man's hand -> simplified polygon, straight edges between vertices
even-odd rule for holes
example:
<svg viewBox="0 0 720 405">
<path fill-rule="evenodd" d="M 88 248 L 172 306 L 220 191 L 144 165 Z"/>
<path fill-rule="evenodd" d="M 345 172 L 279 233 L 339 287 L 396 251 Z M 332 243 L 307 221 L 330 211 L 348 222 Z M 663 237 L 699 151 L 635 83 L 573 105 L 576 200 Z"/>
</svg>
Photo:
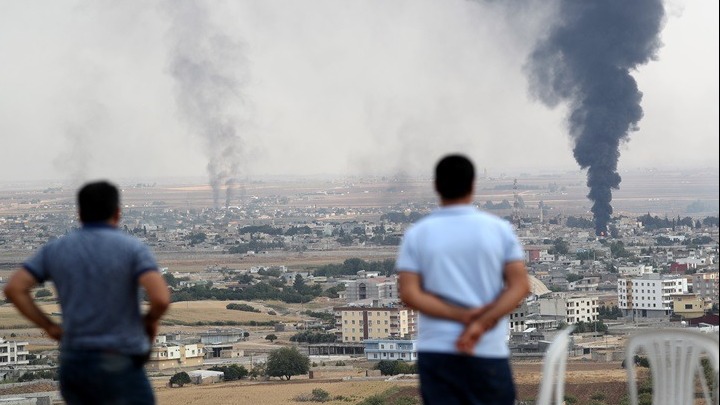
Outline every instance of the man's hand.
<svg viewBox="0 0 720 405">
<path fill-rule="evenodd" d="M 158 331 L 159 321 L 170 305 L 170 295 L 168 287 L 163 278 L 158 271 L 153 270 L 145 272 L 140 276 L 139 281 L 140 285 L 146 290 L 150 306 L 148 311 L 144 318 L 144 324 L 145 330 L 151 342 L 153 343 Z"/>
<path fill-rule="evenodd" d="M 50 319 L 35 303 L 31 293 L 32 288 L 37 285 L 35 278 L 27 269 L 21 268 L 13 274 L 4 289 L 5 297 L 14 304 L 18 311 L 33 323 L 42 329 L 52 338 L 58 341 L 61 339 L 63 333 L 62 328 Z"/>
<path fill-rule="evenodd" d="M 482 308 L 480 315 L 470 322 L 458 339 L 456 345 L 459 351 L 468 354 L 472 354 L 475 346 L 486 332 L 494 327 L 499 320 L 513 311 L 517 306 L 530 292 L 530 285 L 526 269 L 522 261 L 514 261 L 506 263 L 503 274 L 504 276 L 505 288 L 493 302 Z"/>
<path fill-rule="evenodd" d="M 462 353 L 472 355 L 475 347 L 485 333 L 494 326 L 495 322 L 491 322 L 491 320 L 481 314 L 467 325 L 465 329 L 456 342 L 457 349 Z M 483 307 L 484 311 L 488 307 Z"/>
<path fill-rule="evenodd" d="M 54 323 L 52 323 L 44 328 L 44 330 L 47 334 L 50 337 L 55 340 L 59 342 L 61 340 L 63 333 L 62 327 Z"/>
<path fill-rule="evenodd" d="M 152 319 L 146 315 L 144 318 L 144 324 L 145 330 L 151 342 L 152 343 L 157 335 L 158 330 L 159 326 L 159 319 Z"/>
<path fill-rule="evenodd" d="M 466 308 L 446 301 L 446 300 L 424 290 L 422 286 L 422 279 L 420 275 L 416 273 L 400 270 L 399 273 L 399 294 L 402 301 L 406 306 L 419 311 L 426 315 L 437 318 L 455 321 L 467 325 L 473 319 L 483 312 L 484 308 Z"/>
</svg>

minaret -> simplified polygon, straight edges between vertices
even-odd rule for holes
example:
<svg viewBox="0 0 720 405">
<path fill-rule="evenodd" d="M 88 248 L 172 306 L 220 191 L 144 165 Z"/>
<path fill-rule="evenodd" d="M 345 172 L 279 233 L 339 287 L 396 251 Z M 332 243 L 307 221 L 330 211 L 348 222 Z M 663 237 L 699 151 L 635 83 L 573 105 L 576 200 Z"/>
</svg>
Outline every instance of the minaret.
<svg viewBox="0 0 720 405">
<path fill-rule="evenodd" d="M 520 214 L 519 216 L 520 201 L 517 189 L 517 179 L 514 179 L 513 186 L 513 199 L 512 222 L 515 226 L 519 228 L 520 224 Z"/>
</svg>

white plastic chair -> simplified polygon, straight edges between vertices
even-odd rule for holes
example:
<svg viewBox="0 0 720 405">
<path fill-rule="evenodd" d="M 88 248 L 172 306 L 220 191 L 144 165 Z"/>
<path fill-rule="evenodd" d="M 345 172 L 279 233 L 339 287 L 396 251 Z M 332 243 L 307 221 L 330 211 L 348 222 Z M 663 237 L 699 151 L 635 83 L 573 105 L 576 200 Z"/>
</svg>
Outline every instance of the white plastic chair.
<svg viewBox="0 0 720 405">
<path fill-rule="evenodd" d="M 546 351 L 543 360 L 543 367 L 541 384 L 538 396 L 536 401 L 536 405 L 551 405 L 551 401 L 553 390 L 555 394 L 554 405 L 560 405 L 564 403 L 565 372 L 570 340 L 570 334 L 573 330 L 575 326 L 569 326 L 556 335 L 552 342 Z"/>
<path fill-rule="evenodd" d="M 627 372 L 631 405 L 638 405 L 638 397 L 634 358 L 641 349 L 648 359 L 652 378 L 652 405 L 663 405 L 695 404 L 695 377 L 699 378 L 706 404 L 718 404 L 718 389 L 719 349 L 717 336 L 689 330 L 673 329 L 654 330 L 638 333 L 630 338 L 626 346 L 625 364 Z M 701 362 L 703 355 L 707 357 L 713 369 L 713 381 L 706 381 Z M 708 386 L 712 387 L 713 391 L 709 391 Z"/>
</svg>

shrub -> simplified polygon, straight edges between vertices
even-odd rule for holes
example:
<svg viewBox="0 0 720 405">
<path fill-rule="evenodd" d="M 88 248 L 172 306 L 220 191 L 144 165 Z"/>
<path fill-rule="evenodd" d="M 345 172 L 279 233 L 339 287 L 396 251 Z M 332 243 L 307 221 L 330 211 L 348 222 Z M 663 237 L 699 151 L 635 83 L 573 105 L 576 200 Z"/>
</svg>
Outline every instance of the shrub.
<svg viewBox="0 0 720 405">
<path fill-rule="evenodd" d="M 571 405 L 571 404 L 575 404 L 579 401 L 578 400 L 575 396 L 568 394 L 567 393 L 564 397 L 565 403 Z"/>
<path fill-rule="evenodd" d="M 52 293 L 47 289 L 39 289 L 35 294 L 35 298 L 39 298 L 48 297 L 52 296 Z"/>
<path fill-rule="evenodd" d="M 231 303 L 226 306 L 226 309 L 250 312 L 260 313 L 261 311 L 249 305 L 240 303 Z"/>
<path fill-rule="evenodd" d="M 170 378 L 170 382 L 171 388 L 173 385 L 177 385 L 181 387 L 192 382 L 189 376 L 186 372 L 179 372 L 174 375 Z"/>
<path fill-rule="evenodd" d="M 312 395 L 313 401 L 320 402 L 324 402 L 329 400 L 330 398 L 330 394 L 326 391 L 322 389 L 318 388 L 312 390 Z"/>
<path fill-rule="evenodd" d="M 300 402 L 325 402 L 331 400 L 330 394 L 326 391 L 320 388 L 316 388 L 312 390 L 311 394 L 302 394 L 295 397 L 294 400 Z"/>
<path fill-rule="evenodd" d="M 378 362 L 375 368 L 381 371 L 382 375 L 413 374 L 417 373 L 417 369 L 415 364 L 413 364 L 398 360 L 382 360 Z"/>
</svg>

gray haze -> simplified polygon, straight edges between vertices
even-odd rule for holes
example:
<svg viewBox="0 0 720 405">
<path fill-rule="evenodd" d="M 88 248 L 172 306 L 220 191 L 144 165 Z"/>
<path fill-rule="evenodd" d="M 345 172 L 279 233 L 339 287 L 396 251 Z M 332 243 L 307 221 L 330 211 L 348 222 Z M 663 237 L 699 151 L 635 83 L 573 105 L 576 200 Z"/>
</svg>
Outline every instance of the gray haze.
<svg viewBox="0 0 720 405">
<path fill-rule="evenodd" d="M 574 144 L 565 123 L 569 107 L 561 102 L 554 110 L 532 100 L 523 67 L 538 43 L 548 37 L 558 12 L 558 3 L 532 0 L 509 12 L 502 3 L 459 0 L 338 1 L 280 0 L 205 3 L 202 12 L 185 13 L 189 3 L 59 1 L 53 2 L 11 0 L 0 3 L 0 181 L 52 179 L 70 182 L 98 177 L 142 179 L 169 177 L 217 178 L 219 188 L 264 175 L 371 174 L 429 174 L 433 161 L 446 152 L 464 151 L 491 175 L 512 171 L 580 170 L 572 155 Z M 618 168 L 718 166 L 718 1 L 672 2 L 666 2 L 667 14 L 656 59 L 630 72 L 643 94 L 641 106 L 645 114 L 628 142 L 620 144 Z M 193 77 L 177 67 L 181 58 L 202 63 Z M 215 80 L 230 84 L 213 94 Z M 97 116 L 89 106 L 101 106 L 101 118 Z M 209 142 L 219 135 L 227 144 Z"/>
</svg>

